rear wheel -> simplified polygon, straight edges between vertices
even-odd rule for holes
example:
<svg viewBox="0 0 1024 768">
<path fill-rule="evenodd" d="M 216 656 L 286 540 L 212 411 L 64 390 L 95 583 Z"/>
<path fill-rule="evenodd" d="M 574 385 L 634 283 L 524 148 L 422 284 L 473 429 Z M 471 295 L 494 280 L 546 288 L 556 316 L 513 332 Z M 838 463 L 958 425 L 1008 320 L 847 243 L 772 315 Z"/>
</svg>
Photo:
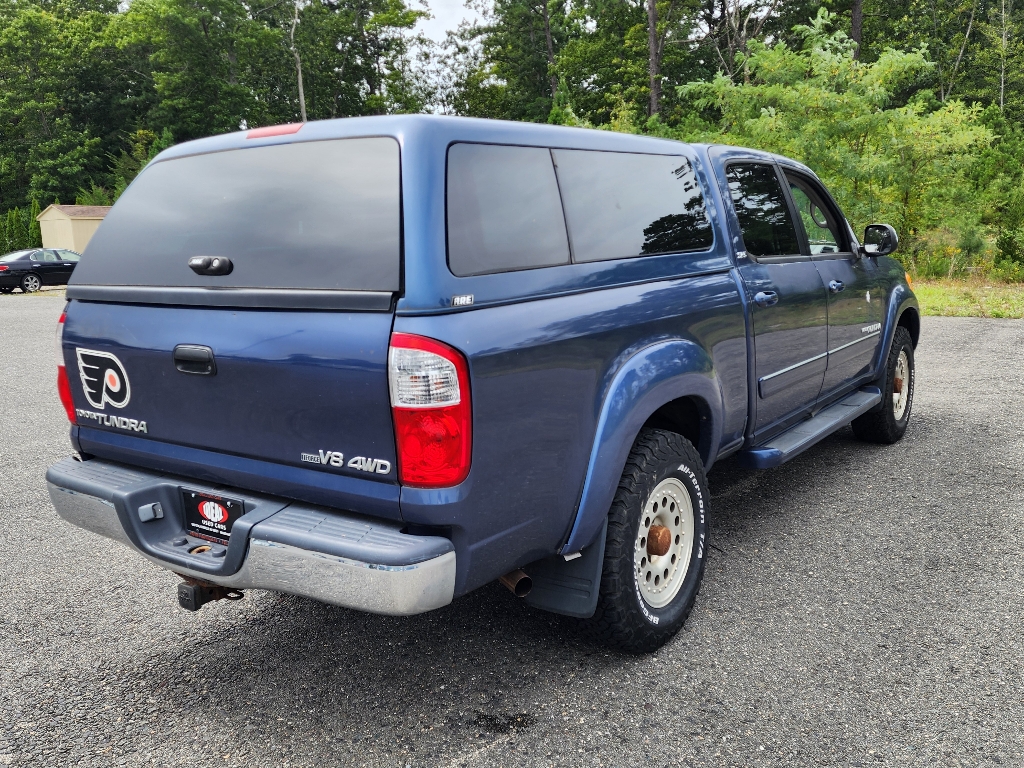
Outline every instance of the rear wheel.
<svg viewBox="0 0 1024 768">
<path fill-rule="evenodd" d="M 709 492 L 701 459 L 693 446 L 678 434 L 661 430 L 643 430 L 631 452 L 610 511 L 602 578 L 597 610 L 588 624 L 592 635 L 609 646 L 632 652 L 649 652 L 657 649 L 677 633 L 691 611 L 702 579 L 708 530 L 707 515 Z"/>
<path fill-rule="evenodd" d="M 867 413 L 853 421 L 851 425 L 857 438 L 865 441 L 886 444 L 895 443 L 903 437 L 909 423 L 913 400 L 915 377 L 913 342 L 906 328 L 899 326 L 895 332 L 882 383 L 883 401 L 880 410 Z"/>
<path fill-rule="evenodd" d="M 31 273 L 28 273 L 22 279 L 19 286 L 24 293 L 31 293 L 40 290 L 42 284 L 39 276 Z"/>
</svg>

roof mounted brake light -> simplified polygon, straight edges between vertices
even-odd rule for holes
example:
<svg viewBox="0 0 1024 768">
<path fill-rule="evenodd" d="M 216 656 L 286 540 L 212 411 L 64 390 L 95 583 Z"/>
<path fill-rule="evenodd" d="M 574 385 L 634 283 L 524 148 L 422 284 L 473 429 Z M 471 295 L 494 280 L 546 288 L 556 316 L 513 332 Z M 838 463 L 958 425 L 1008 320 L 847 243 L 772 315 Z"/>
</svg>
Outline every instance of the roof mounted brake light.
<svg viewBox="0 0 1024 768">
<path fill-rule="evenodd" d="M 298 132 L 305 123 L 292 123 L 265 127 L 249 130 L 247 134 L 247 139 L 254 139 L 282 135 L 294 134 Z"/>
</svg>

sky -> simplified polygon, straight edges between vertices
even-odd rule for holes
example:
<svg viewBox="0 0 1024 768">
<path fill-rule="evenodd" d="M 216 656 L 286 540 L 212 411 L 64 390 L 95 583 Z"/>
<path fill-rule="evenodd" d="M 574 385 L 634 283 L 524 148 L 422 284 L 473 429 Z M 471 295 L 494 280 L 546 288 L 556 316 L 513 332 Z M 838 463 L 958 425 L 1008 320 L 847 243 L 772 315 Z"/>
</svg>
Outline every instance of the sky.
<svg viewBox="0 0 1024 768">
<path fill-rule="evenodd" d="M 445 38 L 447 31 L 456 29 L 461 21 L 465 19 L 474 19 L 478 17 L 476 13 L 464 7 L 464 0 L 428 0 L 430 11 L 434 18 L 420 22 L 416 29 L 437 42 L 442 42 Z M 409 2 L 410 7 L 417 8 L 416 2 Z"/>
</svg>

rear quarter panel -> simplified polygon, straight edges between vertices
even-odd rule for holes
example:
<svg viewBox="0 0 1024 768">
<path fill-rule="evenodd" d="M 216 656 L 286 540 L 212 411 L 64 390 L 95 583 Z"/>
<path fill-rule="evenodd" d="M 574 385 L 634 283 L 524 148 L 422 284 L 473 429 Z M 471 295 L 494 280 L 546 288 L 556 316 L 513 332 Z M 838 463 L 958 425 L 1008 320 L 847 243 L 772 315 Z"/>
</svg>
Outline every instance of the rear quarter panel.
<svg viewBox="0 0 1024 768">
<path fill-rule="evenodd" d="M 447 314 L 396 318 L 395 330 L 435 337 L 465 352 L 470 364 L 474 426 L 473 463 L 469 478 L 457 488 L 433 491 L 402 487 L 402 517 L 411 524 L 449 527 L 460 557 L 456 591 L 459 595 L 512 569 L 555 552 L 564 543 L 573 524 L 596 437 L 600 416 L 617 371 L 641 350 L 667 340 L 685 340 L 707 352 L 720 390 L 721 443 L 741 438 L 745 424 L 747 388 L 745 321 L 735 282 L 727 271 L 715 274 L 653 282 Z"/>
</svg>

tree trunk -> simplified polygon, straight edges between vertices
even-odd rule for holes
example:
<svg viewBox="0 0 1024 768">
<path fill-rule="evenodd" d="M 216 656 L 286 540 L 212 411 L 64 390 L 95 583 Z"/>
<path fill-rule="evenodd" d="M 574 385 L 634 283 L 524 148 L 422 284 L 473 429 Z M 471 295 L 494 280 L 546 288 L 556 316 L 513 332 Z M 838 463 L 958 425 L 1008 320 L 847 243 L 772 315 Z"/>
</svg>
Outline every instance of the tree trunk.
<svg viewBox="0 0 1024 768">
<path fill-rule="evenodd" d="M 649 31 L 649 73 L 650 95 L 649 115 L 653 116 L 659 114 L 661 93 L 660 70 L 660 54 L 657 33 L 657 13 L 656 0 L 646 0 Z"/>
<path fill-rule="evenodd" d="M 1008 37 L 1007 30 L 1007 15 L 1006 0 L 1002 0 L 1002 13 L 1001 17 L 1002 35 L 1002 41 L 1000 63 L 1000 88 L 999 107 L 1002 115 L 1004 111 L 1005 81 Z"/>
<path fill-rule="evenodd" d="M 294 14 L 290 32 L 290 46 L 295 60 L 300 108 L 301 120 L 303 123 L 307 122 L 306 103 L 305 105 L 303 78 L 302 72 L 301 59 L 295 44 L 295 29 L 299 22 L 299 6 L 297 1 L 294 5 Z"/>
<path fill-rule="evenodd" d="M 549 75 L 549 79 L 551 98 L 554 99 L 557 90 L 558 80 L 555 69 L 555 63 L 553 41 L 551 30 L 548 4 L 547 0 L 542 0 L 543 17 L 545 32 L 547 51 L 547 56 Z"/>
<path fill-rule="evenodd" d="M 859 58 L 862 42 L 863 12 L 863 0 L 853 0 L 851 11 L 851 38 L 854 42 L 855 46 L 853 54 L 855 59 Z"/>
</svg>

